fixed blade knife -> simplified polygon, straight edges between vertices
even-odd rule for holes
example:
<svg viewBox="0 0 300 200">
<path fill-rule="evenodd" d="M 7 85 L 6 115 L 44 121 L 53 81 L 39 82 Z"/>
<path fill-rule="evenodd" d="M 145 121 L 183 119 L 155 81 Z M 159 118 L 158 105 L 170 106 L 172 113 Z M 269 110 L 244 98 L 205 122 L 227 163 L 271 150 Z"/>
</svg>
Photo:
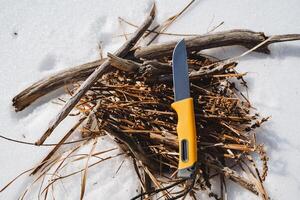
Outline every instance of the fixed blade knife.
<svg viewBox="0 0 300 200">
<path fill-rule="evenodd" d="M 176 112 L 178 117 L 177 130 L 179 145 L 179 152 L 178 177 L 187 178 L 191 177 L 194 171 L 197 160 L 197 150 L 196 131 L 194 109 L 193 102 L 193 98 L 190 97 L 190 87 L 188 71 L 187 56 L 186 48 L 184 40 L 179 41 L 176 46 L 175 49 L 174 47 L 172 62 L 173 77 L 174 99 L 174 103 L 171 104 L 171 106 Z"/>
</svg>

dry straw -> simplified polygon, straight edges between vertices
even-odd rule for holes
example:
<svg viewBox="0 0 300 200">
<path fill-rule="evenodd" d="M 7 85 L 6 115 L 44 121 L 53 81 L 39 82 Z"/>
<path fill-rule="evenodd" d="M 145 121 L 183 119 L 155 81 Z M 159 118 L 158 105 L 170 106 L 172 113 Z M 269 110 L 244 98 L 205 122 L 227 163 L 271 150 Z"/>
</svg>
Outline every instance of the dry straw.
<svg viewBox="0 0 300 200">
<path fill-rule="evenodd" d="M 16 111 L 20 111 L 42 96 L 61 87 L 69 85 L 66 90 L 71 96 L 55 119 L 51 123 L 48 129 L 36 143 L 22 142 L 21 143 L 43 146 L 54 145 L 52 151 L 35 167 L 22 173 L 2 188 L 1 192 L 21 176 L 30 172 L 34 177 L 32 182 L 21 195 L 20 199 L 24 198 L 34 184 L 40 184 L 38 196 L 46 199 L 53 191 L 56 182 L 78 174 L 82 174 L 81 183 L 80 199 L 84 198 L 88 181 L 88 169 L 106 161 L 122 155 L 127 155 L 132 161 L 141 185 L 141 192 L 132 199 L 149 199 L 153 198 L 176 199 L 189 195 L 192 199 L 197 199 L 197 192 L 201 191 L 216 199 L 227 199 L 228 190 L 227 184 L 230 180 L 263 199 L 269 198 L 263 184 L 268 172 L 267 157 L 263 144 L 258 144 L 256 140 L 256 130 L 270 118 L 260 117 L 244 93 L 247 89 L 247 84 L 244 77 L 247 73 L 239 73 L 236 69 L 238 59 L 253 51 L 269 53 L 268 45 L 272 43 L 296 40 L 300 40 L 300 35 L 295 34 L 267 37 L 263 33 L 246 30 L 233 30 L 202 35 L 185 34 L 187 47 L 191 86 L 191 95 L 194 99 L 197 131 L 198 161 L 197 170 L 191 179 L 177 179 L 178 145 L 176 130 L 177 116 L 170 106 L 173 101 L 171 59 L 171 53 L 177 41 L 152 45 L 151 43 L 171 25 L 194 2 L 192 1 L 182 11 L 166 20 L 163 24 L 149 28 L 155 18 L 155 6 L 152 7 L 149 15 L 141 26 L 137 26 L 125 20 L 119 20 L 137 28 L 136 32 L 132 34 L 123 34 L 127 40 L 114 54 L 109 54 L 106 58 L 74 67 L 48 77 L 30 86 L 15 97 L 13 101 Z M 50 136 L 55 128 L 69 115 L 71 110 L 76 111 L 80 118 L 78 122 L 62 138 L 58 144 L 44 144 L 45 139 Z M 201 50 L 234 45 L 244 46 L 250 50 L 239 56 L 226 60 L 219 60 L 208 55 L 201 54 Z M 96 152 L 96 139 L 110 135 L 123 152 L 112 155 L 116 148 Z M 73 163 L 83 160 L 85 164 L 82 169 L 65 175 L 63 170 Z M 80 154 L 76 152 L 91 140 L 93 144 L 89 154 Z M 75 130 L 80 130 L 82 138 L 74 142 L 70 141 Z M 68 150 L 63 154 L 58 151 L 65 144 L 70 145 Z M 147 46 L 136 45 L 140 40 Z M 180 34 L 167 33 L 167 35 L 179 36 Z M 90 163 L 93 157 L 99 161 Z M 1 138 L 13 140 L 5 137 Z"/>
</svg>

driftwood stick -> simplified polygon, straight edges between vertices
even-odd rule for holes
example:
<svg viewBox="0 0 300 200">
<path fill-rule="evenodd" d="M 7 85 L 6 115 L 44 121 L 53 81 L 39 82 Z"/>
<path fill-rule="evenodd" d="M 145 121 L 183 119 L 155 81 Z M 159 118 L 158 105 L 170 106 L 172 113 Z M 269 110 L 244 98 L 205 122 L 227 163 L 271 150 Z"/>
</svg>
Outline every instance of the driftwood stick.
<svg viewBox="0 0 300 200">
<path fill-rule="evenodd" d="M 116 56 L 109 53 L 108 54 L 109 60 L 111 65 L 120 70 L 128 72 L 134 72 L 139 71 L 149 76 L 160 74 L 171 73 L 172 71 L 171 65 L 154 60 L 148 61 L 144 61 L 142 64 L 137 62 Z"/>
<path fill-rule="evenodd" d="M 200 51 L 206 49 L 214 48 L 224 46 L 229 46 L 238 45 L 243 46 L 247 48 L 251 48 L 255 46 L 269 38 L 269 37 L 264 35 L 264 33 L 260 32 L 255 32 L 250 30 L 238 29 L 233 30 L 225 31 L 188 38 L 185 39 L 188 51 Z M 178 41 L 173 41 L 160 44 L 152 45 L 140 48 L 136 50 L 134 55 L 138 58 L 143 58 L 147 59 L 160 58 L 166 56 L 171 56 L 172 52 L 174 48 Z M 256 51 L 269 54 L 270 52 L 268 48 L 268 45 L 273 43 L 297 40 L 300 40 L 300 34 L 290 34 L 286 35 L 277 35 L 271 40 L 260 48 L 256 49 Z"/>
<path fill-rule="evenodd" d="M 46 139 L 53 131 L 59 124 L 63 119 L 65 119 L 70 112 L 79 101 L 83 95 L 87 92 L 91 85 L 101 77 L 108 69 L 110 65 L 110 64 L 109 60 L 105 60 L 103 64 L 96 68 L 94 72 L 86 79 L 78 89 L 74 95 L 70 98 L 62 109 L 60 113 L 55 117 L 53 121 L 51 121 L 48 128 L 44 134 L 42 136 L 35 144 L 39 145 L 43 144 Z M 117 56 L 122 57 L 126 56 L 126 55 L 129 51 L 136 43 L 151 24 L 154 19 L 155 13 L 155 3 L 152 7 L 149 15 L 145 21 L 140 28 L 137 29 L 134 35 L 119 48 L 114 54 Z"/>
<path fill-rule="evenodd" d="M 107 55 L 112 66 L 113 66 L 120 70 L 128 72 L 133 72 L 138 70 L 141 66 L 141 64 L 130 60 L 121 58 L 112 54 L 108 53 Z"/>
<path fill-rule="evenodd" d="M 100 66 L 106 59 L 101 59 L 103 60 L 98 60 L 81 65 L 70 68 L 51 75 L 33 84 L 18 94 L 12 99 L 14 108 L 15 106 L 15 111 L 17 112 L 22 110 L 28 106 L 36 100 L 41 97 L 48 94 L 53 91 L 60 88 L 65 85 L 71 84 L 83 80 L 87 77 L 94 71 L 96 67 Z"/>
</svg>

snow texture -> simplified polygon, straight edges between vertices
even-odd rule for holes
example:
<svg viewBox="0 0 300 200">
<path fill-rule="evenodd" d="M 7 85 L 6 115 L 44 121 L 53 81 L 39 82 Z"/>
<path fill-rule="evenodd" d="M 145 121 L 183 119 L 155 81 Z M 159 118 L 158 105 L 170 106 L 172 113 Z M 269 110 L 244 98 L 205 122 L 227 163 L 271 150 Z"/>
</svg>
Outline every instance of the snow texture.
<svg viewBox="0 0 300 200">
<path fill-rule="evenodd" d="M 140 24 L 147 14 L 153 0 L 128 0 L 116 1 L 92 0 L 88 1 L 78 0 L 55 1 L 51 0 L 14 0 L 8 1 L 0 0 L 0 98 L 0 134 L 20 140 L 31 141 L 36 141 L 47 127 L 49 122 L 59 111 L 61 106 L 52 103 L 58 97 L 67 98 L 62 91 L 55 92 L 49 97 L 43 98 L 25 110 L 19 113 L 15 113 L 11 105 L 12 97 L 32 83 L 43 77 L 68 67 L 94 60 L 99 58 L 98 43 L 102 44 L 105 52 L 113 52 L 124 42 L 124 38 L 116 36 L 124 32 L 133 32 L 134 28 L 119 24 L 118 17 L 122 17 L 135 24 Z M 300 96 L 299 78 L 300 70 L 300 41 L 271 45 L 272 55 L 253 53 L 242 58 L 239 63 L 239 71 L 248 71 L 247 79 L 249 86 L 249 96 L 255 107 L 265 116 L 271 115 L 273 119 L 260 129 L 258 140 L 265 143 L 268 150 L 270 170 L 266 182 L 266 187 L 272 199 L 296 199 L 300 194 L 300 141 L 299 132 L 300 108 L 299 104 Z M 221 22 L 226 22 L 217 30 L 226 30 L 234 28 L 245 28 L 257 31 L 263 31 L 268 34 L 300 33 L 300 4 L 299 0 L 246 0 L 242 1 L 230 0 L 197 0 L 192 7 L 172 24 L 167 32 L 184 33 L 206 33 Z M 131 161 L 122 155 L 91 169 L 88 173 L 88 183 L 85 199 L 128 199 L 136 194 L 140 188 Z M 48 153 L 51 148 L 45 147 L 36 147 L 13 143 L 0 139 L 0 187 L 2 187 L 19 173 L 34 166 Z M 58 183 L 55 189 L 56 199 L 78 199 L 80 194 L 80 175 Z M 157 6 L 157 17 L 155 23 L 159 23 L 179 11 L 186 5 L 188 1 L 172 0 L 156 1 Z M 0 194 L 0 199 L 16 199 L 33 178 L 24 176 L 8 189 Z M 47 142 L 57 142 L 78 118 L 70 117 L 60 125 Z M 208 51 L 219 57 L 226 58 L 240 54 L 246 49 L 240 48 L 222 48 Z M 248 192 L 239 188 L 234 184 L 230 184 L 230 199 L 258 199 Z M 97 149 L 105 149 L 115 146 L 111 139 L 98 140 Z M 155 42 L 175 39 L 168 36 L 162 36 Z M 89 153 L 92 145 L 87 145 L 79 151 Z M 33 192 L 26 199 L 37 199 L 37 194 Z M 69 170 L 80 169 L 82 163 L 74 164 L 74 168 Z M 117 174 L 117 169 L 124 159 L 125 161 Z"/>
</svg>

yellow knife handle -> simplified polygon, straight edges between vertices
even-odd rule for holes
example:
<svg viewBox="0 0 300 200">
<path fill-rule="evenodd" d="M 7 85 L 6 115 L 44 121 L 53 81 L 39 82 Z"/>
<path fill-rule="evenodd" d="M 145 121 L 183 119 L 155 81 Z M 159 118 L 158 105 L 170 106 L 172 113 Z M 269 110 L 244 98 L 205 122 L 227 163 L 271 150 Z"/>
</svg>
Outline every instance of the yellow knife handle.
<svg viewBox="0 0 300 200">
<path fill-rule="evenodd" d="M 197 161 L 197 149 L 196 132 L 195 119 L 193 102 L 193 98 L 189 98 L 181 100 L 175 102 L 171 104 L 171 106 L 176 112 L 178 117 L 177 130 L 178 137 L 179 143 L 179 165 L 178 167 L 179 171 L 182 170 L 186 170 L 194 167 Z M 185 176 L 184 174 L 183 177 Z"/>
</svg>

